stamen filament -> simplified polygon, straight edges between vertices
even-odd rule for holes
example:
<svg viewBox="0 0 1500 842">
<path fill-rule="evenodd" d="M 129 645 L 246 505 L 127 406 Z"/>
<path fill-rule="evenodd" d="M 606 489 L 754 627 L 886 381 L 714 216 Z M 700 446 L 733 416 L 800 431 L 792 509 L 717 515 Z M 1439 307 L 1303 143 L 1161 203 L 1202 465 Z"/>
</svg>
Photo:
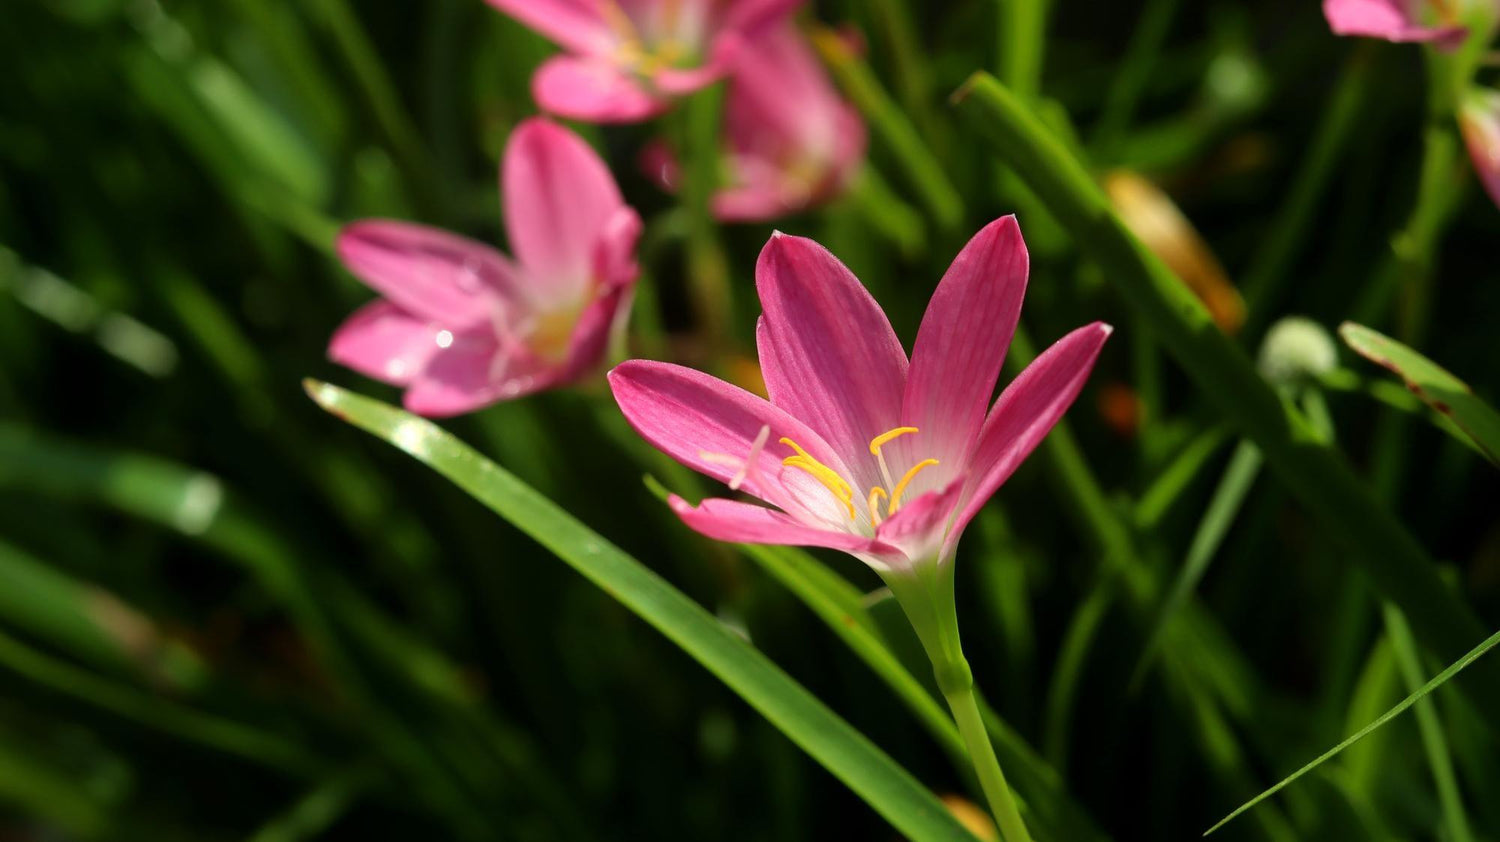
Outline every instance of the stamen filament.
<svg viewBox="0 0 1500 842">
<path fill-rule="evenodd" d="M 881 450 L 884 445 L 901 436 L 918 432 L 918 428 L 909 426 L 903 426 L 888 431 L 877 436 L 871 440 L 869 447 L 870 453 L 876 457 L 885 483 L 887 487 L 894 485 L 890 472 Z"/>
<path fill-rule="evenodd" d="M 894 514 L 899 508 L 902 495 L 909 484 L 922 469 L 939 464 L 938 460 L 930 458 L 917 463 L 909 470 L 896 485 L 892 492 L 889 508 L 889 513 Z"/>
<path fill-rule="evenodd" d="M 880 498 L 888 498 L 885 489 L 877 486 L 870 489 L 869 495 L 867 501 L 868 511 L 873 525 L 877 527 L 882 523 L 883 519 L 879 514 L 879 510 L 878 503 Z"/>
</svg>

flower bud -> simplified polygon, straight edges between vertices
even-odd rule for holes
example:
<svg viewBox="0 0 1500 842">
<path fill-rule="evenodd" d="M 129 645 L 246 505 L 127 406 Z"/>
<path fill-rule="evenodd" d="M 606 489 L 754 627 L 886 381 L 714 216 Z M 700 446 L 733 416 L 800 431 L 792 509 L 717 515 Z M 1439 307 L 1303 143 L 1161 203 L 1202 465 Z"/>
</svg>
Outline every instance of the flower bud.
<svg viewBox="0 0 1500 842">
<path fill-rule="evenodd" d="M 1299 386 L 1337 367 L 1337 346 L 1331 335 L 1322 325 L 1306 317 L 1293 316 L 1281 319 L 1270 328 L 1262 343 L 1258 363 L 1261 374 L 1272 384 L 1278 386 Z"/>
</svg>

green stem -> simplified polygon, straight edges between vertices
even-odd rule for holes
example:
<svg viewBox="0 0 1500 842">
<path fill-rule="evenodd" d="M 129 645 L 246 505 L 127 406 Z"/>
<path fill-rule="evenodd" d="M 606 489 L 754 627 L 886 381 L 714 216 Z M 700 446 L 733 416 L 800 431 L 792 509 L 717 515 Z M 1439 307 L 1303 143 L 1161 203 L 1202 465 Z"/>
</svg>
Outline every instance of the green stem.
<svg viewBox="0 0 1500 842">
<path fill-rule="evenodd" d="M 968 687 L 945 694 L 985 795 L 1001 831 L 1003 842 L 1031 842 L 1031 838 L 1021 817 L 1019 809 L 1002 772 L 980 715 L 973 688 L 971 683 Z"/>
<path fill-rule="evenodd" d="M 1046 23 L 1046 0 L 1000 0 L 1001 51 L 998 60 L 999 76 L 1023 98 L 1032 98 L 1038 94 Z"/>
<path fill-rule="evenodd" d="M 733 300 L 729 282 L 729 268 L 711 211 L 712 198 L 719 185 L 720 143 L 720 122 L 723 94 L 722 86 L 712 86 L 688 98 L 679 109 L 677 132 L 679 149 L 683 158 L 682 181 L 679 195 L 687 220 L 686 240 L 687 282 L 697 317 L 699 334 L 711 343 L 727 343 L 732 320 Z"/>
</svg>

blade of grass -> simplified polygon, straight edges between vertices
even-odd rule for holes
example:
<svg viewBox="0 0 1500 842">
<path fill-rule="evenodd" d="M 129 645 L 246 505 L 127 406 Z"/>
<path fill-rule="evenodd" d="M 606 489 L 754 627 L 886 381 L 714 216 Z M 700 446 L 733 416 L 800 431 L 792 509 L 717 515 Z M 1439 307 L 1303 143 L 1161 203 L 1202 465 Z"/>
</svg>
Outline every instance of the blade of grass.
<svg viewBox="0 0 1500 842">
<path fill-rule="evenodd" d="M 898 765 L 746 642 L 670 584 L 488 460 L 429 422 L 372 399 L 362 397 L 328 384 L 307 380 L 308 393 L 323 409 L 390 443 L 442 474 L 588 578 L 687 652 L 905 834 L 916 840 L 973 840 L 971 836 L 937 800 Z"/>
<path fill-rule="evenodd" d="M 1499 630 L 1472 649 L 1462 657 L 1414 691 L 1375 720 L 1232 812 L 1204 832 L 1207 836 L 1279 791 L 1384 725 L 1460 673 L 1500 642 Z"/>
<path fill-rule="evenodd" d="M 1268 465 L 1281 481 L 1329 531 L 1355 550 L 1354 555 L 1382 593 L 1399 603 L 1425 647 L 1449 659 L 1484 632 L 1477 616 L 1439 577 L 1434 563 L 1413 536 L 1375 498 L 1332 447 L 1320 441 L 1304 417 L 1265 384 L 1246 355 L 1216 328 L 1204 307 L 1169 269 L 1134 238 L 1112 212 L 1107 199 L 1084 168 L 1006 88 L 987 74 L 977 73 L 953 95 L 960 112 L 1030 184 L 1084 251 L 1107 269 L 1105 273 L 1207 398 L 1262 450 Z M 1473 671 L 1461 684 L 1484 700 L 1500 700 L 1500 663 Z"/>
</svg>

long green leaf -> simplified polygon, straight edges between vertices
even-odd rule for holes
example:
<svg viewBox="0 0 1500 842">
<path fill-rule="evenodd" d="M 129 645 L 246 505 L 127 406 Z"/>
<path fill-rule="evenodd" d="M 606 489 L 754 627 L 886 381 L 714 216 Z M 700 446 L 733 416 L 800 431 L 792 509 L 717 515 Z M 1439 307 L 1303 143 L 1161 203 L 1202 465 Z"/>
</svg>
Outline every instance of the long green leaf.
<svg viewBox="0 0 1500 842">
<path fill-rule="evenodd" d="M 1204 835 L 1209 835 L 1262 801 L 1281 790 L 1299 778 L 1381 727 L 1462 671 L 1500 642 L 1499 630 L 1368 725 L 1361 729 L 1278 783 L 1239 807 L 1206 831 Z"/>
<path fill-rule="evenodd" d="M 390 443 L 442 474 L 581 573 L 686 651 L 885 817 L 894 827 L 914 840 L 969 840 L 973 838 L 943 806 L 908 773 L 759 652 L 673 586 L 508 473 L 430 422 L 385 404 L 311 379 L 305 384 L 310 395 L 322 408 Z"/>
<path fill-rule="evenodd" d="M 1500 465 L 1500 413 L 1478 398 L 1466 383 L 1415 350 L 1370 328 L 1346 321 L 1339 329 L 1340 337 L 1357 353 L 1400 376 L 1411 391 L 1440 414 L 1452 419 L 1490 461 Z"/>
</svg>

